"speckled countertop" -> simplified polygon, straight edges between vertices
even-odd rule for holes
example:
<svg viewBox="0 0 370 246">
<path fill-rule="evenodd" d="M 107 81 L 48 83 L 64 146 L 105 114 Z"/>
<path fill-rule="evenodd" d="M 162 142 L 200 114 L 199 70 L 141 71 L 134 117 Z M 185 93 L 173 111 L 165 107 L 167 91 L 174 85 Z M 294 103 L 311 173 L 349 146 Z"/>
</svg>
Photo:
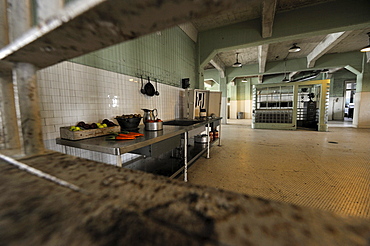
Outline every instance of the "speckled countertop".
<svg viewBox="0 0 370 246">
<path fill-rule="evenodd" d="M 29 174 L 10 165 L 5 160 L 0 160 L 0 245 L 168 245 L 370 245 L 370 221 L 341 217 L 321 211 L 210 188 L 198 186 L 145 173 L 115 167 L 55 152 L 48 152 L 43 155 L 20 159 L 20 161 L 80 187 L 84 193 L 74 191 L 51 182 Z"/>
</svg>

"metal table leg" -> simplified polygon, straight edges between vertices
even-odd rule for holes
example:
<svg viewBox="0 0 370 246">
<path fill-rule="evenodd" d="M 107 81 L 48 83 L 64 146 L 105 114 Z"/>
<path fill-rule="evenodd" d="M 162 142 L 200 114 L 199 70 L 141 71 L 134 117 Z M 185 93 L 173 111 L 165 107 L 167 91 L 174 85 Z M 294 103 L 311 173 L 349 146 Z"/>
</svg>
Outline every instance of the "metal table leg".
<svg viewBox="0 0 370 246">
<path fill-rule="evenodd" d="M 118 167 L 122 167 L 122 164 L 121 155 L 117 155 L 116 158 L 116 166 Z"/>
<path fill-rule="evenodd" d="M 187 171 L 188 165 L 187 167 L 188 163 L 187 161 L 188 147 L 188 132 L 185 132 L 184 135 L 184 181 L 187 182 L 188 180 L 187 175 L 187 173 L 188 169 Z"/>
<path fill-rule="evenodd" d="M 209 130 L 210 126 L 209 122 L 206 126 L 207 142 L 207 157 L 205 158 L 209 159 L 210 157 L 210 143 Z"/>
<path fill-rule="evenodd" d="M 219 140 L 218 145 L 219 146 L 221 146 L 221 121 L 220 119 L 219 130 L 219 137 L 218 142 Z"/>
</svg>

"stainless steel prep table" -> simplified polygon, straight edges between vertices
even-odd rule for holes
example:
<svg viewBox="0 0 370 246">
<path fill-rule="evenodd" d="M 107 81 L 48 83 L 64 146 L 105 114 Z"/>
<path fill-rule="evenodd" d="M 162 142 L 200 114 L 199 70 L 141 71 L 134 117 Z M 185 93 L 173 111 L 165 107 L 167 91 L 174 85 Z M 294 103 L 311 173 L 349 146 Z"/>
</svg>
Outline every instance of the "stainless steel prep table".
<svg viewBox="0 0 370 246">
<path fill-rule="evenodd" d="M 110 154 L 117 156 L 117 166 L 122 167 L 121 157 L 120 156 L 125 153 L 134 152 L 140 149 L 160 143 L 162 141 L 169 140 L 184 135 L 184 167 L 177 172 L 184 170 L 184 180 L 187 181 L 188 151 L 188 132 L 194 129 L 202 127 L 206 127 L 207 134 L 209 138 L 209 128 L 212 123 L 221 126 L 220 122 L 222 118 L 214 118 L 212 119 L 204 120 L 188 126 L 163 125 L 163 130 L 157 131 L 145 131 L 143 125 L 137 130 L 145 135 L 134 140 L 112 140 L 110 141 L 106 140 L 107 136 L 98 137 L 80 140 L 69 140 L 58 138 L 56 139 L 56 143 L 61 145 Z M 206 148 L 198 155 L 190 161 L 199 157 L 199 155 L 207 151 L 207 158 L 209 158 L 209 150 L 210 144 L 207 144 Z M 220 132 L 220 136 L 218 140 L 220 146 L 221 142 L 221 129 L 219 129 Z"/>
</svg>

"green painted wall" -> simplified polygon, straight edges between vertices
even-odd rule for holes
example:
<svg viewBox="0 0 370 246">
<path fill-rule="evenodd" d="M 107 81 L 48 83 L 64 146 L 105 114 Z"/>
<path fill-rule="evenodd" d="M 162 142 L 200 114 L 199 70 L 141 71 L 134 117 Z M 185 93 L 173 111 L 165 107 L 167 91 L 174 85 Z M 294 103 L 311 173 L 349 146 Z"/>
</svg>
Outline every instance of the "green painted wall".
<svg viewBox="0 0 370 246">
<path fill-rule="evenodd" d="M 191 88 L 194 88 L 196 76 L 196 51 L 195 44 L 179 27 L 174 27 L 160 32 L 149 35 L 100 50 L 71 60 L 73 62 L 110 71 L 137 77 L 141 75 L 145 77 L 149 76 L 153 79 L 156 78 L 161 83 L 181 87 L 181 78 L 190 78 Z"/>
<path fill-rule="evenodd" d="M 334 73 L 332 79 L 331 77 L 330 92 L 330 97 L 342 97 L 344 96 L 345 86 L 345 81 L 352 80 L 356 81 L 356 75 L 352 73 L 345 69 L 341 69 L 343 70 L 337 71 L 338 72 Z"/>
<path fill-rule="evenodd" d="M 239 100 L 250 100 L 251 96 L 250 94 L 251 92 L 251 78 L 248 78 L 247 81 L 249 82 L 242 82 L 242 79 L 237 79 L 235 80 L 237 85 L 237 94 L 236 99 Z"/>
<path fill-rule="evenodd" d="M 361 79 L 361 83 L 357 83 L 359 84 L 357 91 L 366 92 L 370 92 L 370 63 L 367 63 L 366 60 L 366 56 L 367 55 L 363 54 L 363 60 L 362 75 L 360 79 Z"/>
<path fill-rule="evenodd" d="M 227 86 L 227 97 L 231 100 L 237 100 L 237 87 L 236 85 L 232 85 L 232 83 L 228 83 Z"/>
</svg>

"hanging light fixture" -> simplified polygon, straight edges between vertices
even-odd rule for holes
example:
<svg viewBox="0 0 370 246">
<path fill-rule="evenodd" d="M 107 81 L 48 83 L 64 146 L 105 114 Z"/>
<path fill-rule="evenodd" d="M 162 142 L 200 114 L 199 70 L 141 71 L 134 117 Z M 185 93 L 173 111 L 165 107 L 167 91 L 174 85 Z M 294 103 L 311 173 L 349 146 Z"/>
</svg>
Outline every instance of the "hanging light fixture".
<svg viewBox="0 0 370 246">
<path fill-rule="evenodd" d="M 292 47 L 290 49 L 289 47 L 289 52 L 292 53 L 298 52 L 302 49 L 298 46 L 297 47 L 297 43 L 294 43 Z"/>
<path fill-rule="evenodd" d="M 290 82 L 290 80 L 286 77 L 286 73 L 285 72 L 284 79 L 283 78 L 282 82 Z"/>
<path fill-rule="evenodd" d="M 367 45 L 367 46 L 362 48 L 360 51 L 363 52 L 370 52 L 370 32 L 367 33 L 367 34 L 369 38 L 369 45 Z"/>
<path fill-rule="evenodd" d="M 245 83 L 249 81 L 244 77 L 241 82 L 244 82 Z"/>
<path fill-rule="evenodd" d="M 234 67 L 242 67 L 242 65 L 238 60 L 238 54 L 240 53 L 236 53 L 236 62 L 231 66 Z"/>
</svg>

